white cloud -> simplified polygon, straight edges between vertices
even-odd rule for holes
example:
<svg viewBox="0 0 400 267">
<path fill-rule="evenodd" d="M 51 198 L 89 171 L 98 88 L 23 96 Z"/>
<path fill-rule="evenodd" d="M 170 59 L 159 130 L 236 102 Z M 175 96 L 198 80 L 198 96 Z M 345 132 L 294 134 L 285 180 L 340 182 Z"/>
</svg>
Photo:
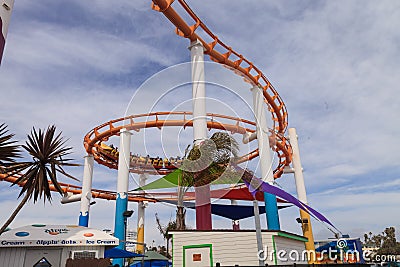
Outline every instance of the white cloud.
<svg viewBox="0 0 400 267">
<path fill-rule="evenodd" d="M 264 70 L 285 101 L 289 114 L 289 123 L 298 129 L 301 155 L 309 194 L 309 202 L 324 213 L 345 232 L 360 234 L 364 231 L 379 231 L 397 223 L 392 215 L 399 202 L 396 192 L 399 188 L 397 155 L 400 148 L 398 116 L 400 109 L 398 104 L 399 64 L 399 3 L 392 1 L 357 1 L 317 3 L 305 0 L 294 3 L 287 1 L 249 1 L 244 4 L 239 1 L 188 1 L 195 11 L 219 37 Z M 138 93 L 128 109 L 129 113 L 148 112 L 161 93 L 190 79 L 189 69 L 164 71 L 146 82 L 140 90 L 135 91 L 140 84 L 164 67 L 189 60 L 188 41 L 173 35 L 174 28 L 160 13 L 150 10 L 150 2 L 119 1 L 110 6 L 108 1 L 60 1 L 17 1 L 15 6 L 0 74 L 0 86 L 2 90 L 1 120 L 8 124 L 19 140 L 24 140 L 32 126 L 43 127 L 55 123 L 71 141 L 78 163 L 84 154 L 82 143 L 83 137 L 93 127 L 109 120 L 123 116 L 133 94 Z M 208 80 L 226 86 L 243 97 L 244 101 L 223 90 L 209 91 L 209 96 L 222 101 L 227 105 L 209 104 L 209 111 L 228 113 L 253 119 L 245 103 L 252 103 L 247 84 L 224 69 L 207 65 L 206 74 Z M 16 220 L 15 225 L 29 224 L 36 220 L 48 223 L 70 221 L 76 223 L 79 209 L 76 204 L 62 206 L 55 204 L 44 208 L 39 205 L 27 207 Z M 113 202 L 99 201 L 92 209 L 92 224 L 100 228 L 113 228 Z M 157 210 L 164 220 L 168 220 L 175 209 L 156 205 L 148 209 L 148 221 L 146 241 L 162 241 L 155 228 L 153 213 Z M 96 166 L 94 186 L 115 189 L 116 171 Z M 180 89 L 164 97 L 155 107 L 160 110 L 167 110 L 178 106 L 191 95 Z M 3 221 L 15 204 L 18 188 L 8 190 L 7 184 L 1 182 Z M 293 219 L 299 214 L 295 208 L 281 211 L 283 228 L 295 232 L 301 231 Z M 159 131 L 147 131 L 146 149 L 154 154 L 161 153 Z M 178 149 L 174 131 L 165 131 L 163 141 L 175 154 Z M 292 178 L 286 175 L 278 181 L 288 191 L 295 192 Z M 216 218 L 214 226 L 230 228 L 230 221 Z M 322 238 L 330 233 L 316 223 L 315 232 Z M 242 221 L 243 228 L 254 228 L 252 218 Z M 180 145 L 190 143 L 190 133 L 181 136 Z M 134 147 L 146 151 L 141 145 L 142 141 L 134 140 Z M 78 177 L 83 174 L 80 169 L 71 171 Z M 194 212 L 188 214 L 190 223 L 194 222 Z M 190 102 L 181 108 L 190 108 Z M 135 136 L 141 139 L 143 132 Z M 53 217 L 45 216 L 50 211 Z"/>
</svg>

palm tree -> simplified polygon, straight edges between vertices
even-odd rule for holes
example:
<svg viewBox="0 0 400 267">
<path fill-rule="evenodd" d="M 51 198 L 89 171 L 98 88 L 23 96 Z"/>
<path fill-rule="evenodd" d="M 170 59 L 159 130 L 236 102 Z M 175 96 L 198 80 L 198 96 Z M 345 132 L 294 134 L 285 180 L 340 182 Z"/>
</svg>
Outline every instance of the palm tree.
<svg viewBox="0 0 400 267">
<path fill-rule="evenodd" d="M 34 203 L 43 197 L 45 201 L 51 202 L 52 198 L 51 195 L 50 184 L 52 184 L 61 195 L 63 191 L 57 180 L 57 174 L 60 173 L 72 179 L 76 179 L 64 171 L 63 166 L 79 166 L 78 164 L 68 163 L 73 159 L 63 158 L 70 154 L 72 148 L 65 145 L 66 141 L 60 134 L 56 135 L 56 128 L 54 125 L 48 127 L 45 131 L 33 129 L 28 137 L 28 141 L 22 146 L 32 157 L 32 161 L 22 162 L 14 162 L 5 168 L 9 176 L 20 176 L 12 185 L 18 184 L 23 185 L 18 197 L 24 196 L 22 200 L 9 218 L 5 223 L 0 230 L 1 235 L 7 227 L 15 218 L 18 213 L 29 199 L 33 198 Z"/>
<path fill-rule="evenodd" d="M 166 249 L 166 256 L 167 258 L 171 258 L 169 254 L 169 241 L 172 237 L 171 233 L 170 235 L 169 232 L 170 231 L 177 230 L 177 221 L 172 221 L 170 220 L 166 226 L 162 226 L 159 218 L 157 212 L 155 215 L 158 231 L 159 229 L 160 233 L 166 241 L 167 242 Z M 180 229 L 183 230 L 185 229 Z"/>
<path fill-rule="evenodd" d="M 14 134 L 9 134 L 7 128 L 7 127 L 4 123 L 0 125 L 0 172 L 4 172 L 6 167 L 9 163 L 11 163 L 15 162 L 15 159 L 20 157 L 20 149 L 18 145 L 14 145 L 17 141 L 10 140 L 14 137 Z"/>
<path fill-rule="evenodd" d="M 230 166 L 238 156 L 239 146 L 236 140 L 232 136 L 225 132 L 215 132 L 210 139 L 206 139 L 199 145 L 194 145 L 185 159 L 183 163 L 183 182 L 191 186 L 196 186 L 196 187 L 209 184 L 225 175 L 229 176 L 234 173 Z"/>
<path fill-rule="evenodd" d="M 178 200 L 176 214 L 176 219 L 175 221 L 177 230 L 184 230 L 186 229 L 186 225 L 185 221 L 186 211 L 183 204 L 183 199 L 185 194 L 190 187 L 189 185 L 186 185 L 182 183 L 182 173 L 181 173 L 178 179 Z"/>
<path fill-rule="evenodd" d="M 182 171 L 178 181 L 178 201 L 176 219 L 177 225 L 177 229 L 184 229 L 185 225 L 185 210 L 183 204 L 183 199 L 184 195 L 188 189 L 193 186 L 197 187 L 210 184 L 217 179 L 235 179 L 239 180 L 240 176 L 230 164 L 238 157 L 239 146 L 237 142 L 232 136 L 225 132 L 215 132 L 210 139 L 206 139 L 199 145 L 193 145 L 189 153 L 185 156 L 181 167 Z"/>
</svg>

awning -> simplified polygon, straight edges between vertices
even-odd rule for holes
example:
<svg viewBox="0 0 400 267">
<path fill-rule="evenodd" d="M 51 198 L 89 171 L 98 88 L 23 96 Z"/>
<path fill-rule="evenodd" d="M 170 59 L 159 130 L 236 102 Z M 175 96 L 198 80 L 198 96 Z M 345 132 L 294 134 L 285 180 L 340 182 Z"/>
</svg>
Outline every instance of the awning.
<svg viewBox="0 0 400 267">
<path fill-rule="evenodd" d="M 215 204 L 211 204 L 211 213 L 219 216 L 234 220 L 238 220 L 254 216 L 254 207 L 249 205 L 233 205 Z M 195 203 L 191 202 L 184 202 L 183 204 L 185 208 L 195 209 Z M 261 214 L 265 213 L 265 207 L 263 206 L 259 206 L 259 213 Z M 176 205 L 177 201 L 162 200 L 162 202 L 164 202 Z M 277 207 L 280 209 L 286 208 L 292 206 L 290 205 L 282 205 Z"/>
<path fill-rule="evenodd" d="M 178 182 L 179 178 L 182 173 L 182 169 L 177 169 L 167 175 L 148 184 L 144 186 L 136 188 L 132 191 L 145 190 L 163 189 L 168 188 L 174 188 L 178 186 Z M 236 178 L 220 178 L 215 180 L 211 183 L 212 185 L 221 184 L 237 184 L 240 180 L 241 175 Z"/>
<path fill-rule="evenodd" d="M 290 194 L 283 190 L 270 184 L 263 181 L 259 178 L 253 176 L 252 181 L 258 186 L 255 188 L 251 184 L 246 181 L 243 182 L 248 186 L 250 193 L 254 194 L 258 191 L 267 193 L 272 194 L 288 202 L 293 204 L 309 214 L 318 220 L 324 222 L 328 224 L 334 228 L 339 232 L 340 232 L 325 216 L 299 200 Z"/>
<path fill-rule="evenodd" d="M 264 195 L 261 191 L 256 193 L 255 197 L 251 194 L 246 186 L 242 187 L 238 186 L 234 188 L 215 189 L 210 191 L 210 197 L 216 199 L 244 200 L 251 201 L 255 199 L 259 201 L 264 201 Z M 148 196 L 156 198 L 161 201 L 163 199 L 177 199 L 177 192 L 152 192 L 147 194 Z M 194 200 L 195 198 L 195 192 L 185 192 L 185 200 L 189 199 Z M 283 199 L 278 198 L 277 201 L 282 203 L 286 203 L 288 201 L 281 200 Z"/>
<path fill-rule="evenodd" d="M 182 172 L 180 169 L 176 169 L 176 170 L 159 179 L 156 180 L 144 186 L 134 189 L 134 191 L 143 190 L 161 189 L 168 188 L 174 188 L 178 186 L 178 179 Z"/>
<path fill-rule="evenodd" d="M 148 251 L 146 252 L 145 253 L 144 266 L 140 263 L 142 262 L 137 260 L 130 265 L 130 267 L 165 267 L 170 266 L 172 265 L 166 257 L 154 251 Z"/>
<path fill-rule="evenodd" d="M 144 255 L 135 253 L 121 249 L 115 247 L 110 249 L 105 250 L 104 255 L 105 258 L 129 258 L 140 257 L 144 257 Z"/>
<path fill-rule="evenodd" d="M 172 263 L 168 261 L 164 260 L 153 260 L 149 261 L 144 261 L 144 265 L 143 266 L 141 261 L 136 261 L 131 264 L 130 267 L 167 267 L 172 266 Z"/>
</svg>

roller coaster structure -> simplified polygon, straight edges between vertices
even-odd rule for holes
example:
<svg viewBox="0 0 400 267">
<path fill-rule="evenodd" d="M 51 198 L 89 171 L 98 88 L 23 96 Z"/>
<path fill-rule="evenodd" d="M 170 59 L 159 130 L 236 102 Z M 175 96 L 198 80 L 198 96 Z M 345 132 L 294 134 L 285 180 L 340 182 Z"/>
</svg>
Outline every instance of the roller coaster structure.
<svg viewBox="0 0 400 267">
<path fill-rule="evenodd" d="M 95 160 L 100 164 L 113 169 L 118 169 L 118 152 L 112 156 L 103 145 L 111 136 L 119 136 L 120 130 L 124 128 L 130 131 L 139 131 L 145 128 L 158 128 L 175 126 L 184 128 L 193 126 L 192 112 L 156 112 L 145 114 L 132 115 L 107 122 L 92 129 L 84 138 L 84 145 L 87 153 L 93 155 Z M 226 130 L 233 134 L 237 133 L 242 135 L 255 133 L 256 123 L 248 120 L 219 114 L 207 113 L 207 129 L 213 129 Z M 271 149 L 277 153 L 278 165 L 274 171 L 274 177 L 278 178 L 283 174 L 284 168 L 290 164 L 291 160 L 291 146 L 285 137 L 281 134 L 270 130 L 270 139 Z M 143 173 L 164 175 L 169 173 L 179 167 L 179 163 L 171 162 L 162 160 L 164 164 L 154 164 L 135 161 L 131 161 L 131 167 L 130 171 L 134 173 Z M 237 161 L 237 164 L 253 159 L 259 155 L 257 148 L 249 153 L 240 157 Z M 222 123 L 221 119 L 227 120 L 229 123 Z M 173 120 L 168 118 L 175 115 Z M 176 115 L 182 117 L 177 120 Z M 143 156 L 138 157 L 143 159 Z"/>
<path fill-rule="evenodd" d="M 288 114 L 285 104 L 274 87 L 264 74 L 253 63 L 224 43 L 204 24 L 184 0 L 175 0 L 186 13 L 190 19 L 186 20 L 172 7 L 174 0 L 152 0 L 152 9 L 162 13 L 176 28 L 176 34 L 187 39 L 191 42 L 199 42 L 210 59 L 230 69 L 240 76 L 254 88 L 261 90 L 265 102 L 272 117 L 273 125 L 269 131 L 268 144 L 277 154 L 278 162 L 273 175 L 275 179 L 280 177 L 283 173 L 285 168 L 292 162 L 292 150 L 291 146 L 284 136 L 288 125 Z M 91 130 L 84 138 L 85 149 L 89 156 L 94 158 L 97 162 L 110 168 L 117 169 L 121 156 L 108 148 L 104 143 L 112 136 L 122 135 L 122 131 L 138 131 L 145 128 L 160 128 L 170 126 L 193 127 L 193 120 L 186 118 L 193 115 L 191 112 L 152 112 L 154 113 L 133 115 L 107 122 Z M 215 114 L 207 114 L 208 119 L 207 124 L 208 129 L 221 129 L 240 134 L 253 134 L 257 132 L 257 124 L 248 120 Z M 179 167 L 168 160 L 151 164 L 141 162 L 130 158 L 128 172 L 164 175 Z M 77 194 L 82 193 L 82 200 L 93 197 L 107 199 L 118 199 L 119 193 L 105 190 L 90 189 L 90 195 L 84 195 L 82 187 L 61 183 L 62 188 L 66 194 Z M 148 197 L 144 194 L 135 195 L 130 193 L 126 195 L 127 200 L 138 202 L 157 202 L 156 198 Z M 245 162 L 259 156 L 260 152 L 256 149 L 247 154 L 240 157 L 237 163 Z M 0 175 L 0 180 L 14 183 L 17 178 Z M 303 224 L 308 227 L 308 231 L 303 231 L 308 238 L 312 237 L 311 224 Z M 182 118 L 171 120 L 164 117 L 173 114 Z M 229 120 L 229 123 L 221 123 L 214 120 L 214 118 Z M 307 215 L 301 212 L 301 217 L 307 220 Z M 56 189 L 51 185 L 52 191 Z M 289 142 L 292 143 L 293 136 Z M 143 118 L 148 119 L 143 122 Z"/>
</svg>

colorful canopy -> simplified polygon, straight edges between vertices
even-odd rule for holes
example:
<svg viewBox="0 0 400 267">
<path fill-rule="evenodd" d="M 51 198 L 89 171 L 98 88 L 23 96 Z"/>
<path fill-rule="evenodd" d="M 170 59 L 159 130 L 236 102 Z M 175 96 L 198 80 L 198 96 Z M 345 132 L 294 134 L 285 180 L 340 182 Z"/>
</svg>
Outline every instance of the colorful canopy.
<svg viewBox="0 0 400 267">
<path fill-rule="evenodd" d="M 135 253 L 121 249 L 114 247 L 115 248 L 106 249 L 104 253 L 104 257 L 107 258 L 129 258 L 140 257 L 144 257 L 144 255 L 142 254 Z"/>
<path fill-rule="evenodd" d="M 238 220 L 243 219 L 254 216 L 254 208 L 253 206 L 245 205 L 233 205 L 215 204 L 211 204 L 211 210 L 212 214 L 216 215 L 233 220 Z M 195 203 L 193 202 L 184 202 L 183 204 L 185 208 L 195 209 Z M 265 207 L 263 206 L 259 206 L 259 213 L 261 214 L 265 213 Z M 164 202 L 176 205 L 177 201 L 162 200 L 162 202 Z M 283 205 L 278 207 L 280 209 L 286 208 L 292 206 L 290 205 Z"/>
<path fill-rule="evenodd" d="M 211 190 L 211 198 L 218 198 L 242 200 L 252 200 L 254 199 L 261 200 L 260 192 L 264 192 L 272 194 L 282 199 L 282 200 L 295 205 L 308 213 L 317 219 L 328 224 L 337 230 L 331 222 L 323 215 L 306 204 L 298 200 L 298 199 L 281 189 L 264 182 L 250 173 L 236 165 L 234 167 L 238 172 L 252 175 L 251 184 L 243 177 L 243 181 L 246 185 L 251 193 L 251 196 L 248 191 L 243 188 Z M 141 190 L 146 190 L 168 188 L 173 188 L 178 186 L 179 178 L 183 171 L 177 168 L 175 171 L 159 179 L 140 188 L 135 189 L 134 191 Z M 231 183 L 233 184 L 240 181 L 229 181 L 218 179 L 211 183 L 214 184 L 227 184 Z M 194 197 L 194 192 L 187 192 L 184 197 Z M 228 209 L 219 207 L 220 211 L 223 217 L 229 216 L 220 210 L 226 210 Z M 244 211 L 249 208 L 244 207 L 239 209 L 243 209 L 243 214 L 250 214 Z M 167 193 L 172 195 L 175 193 Z M 153 194 L 157 196 L 157 193 Z M 218 209 L 216 205 L 216 209 Z"/>
<path fill-rule="evenodd" d="M 334 225 L 323 215 L 306 204 L 298 200 L 298 199 L 281 189 L 264 182 L 260 179 L 254 176 L 253 175 L 252 181 L 252 185 L 246 181 L 243 182 L 248 186 L 250 193 L 254 194 L 258 191 L 263 191 L 261 192 L 269 193 L 281 198 L 286 201 L 295 205 L 319 220 L 328 224 L 336 229 Z"/>
<path fill-rule="evenodd" d="M 255 199 L 259 201 L 264 201 L 264 196 L 262 192 L 256 192 L 255 198 L 244 184 L 243 186 L 237 186 L 233 188 L 227 188 L 211 190 L 210 193 L 210 197 L 213 199 L 221 199 L 240 200 L 251 201 Z M 154 192 L 150 193 L 147 193 L 148 196 L 156 198 L 159 200 L 162 199 L 177 199 L 177 192 Z M 195 192 L 185 192 L 185 200 L 189 199 L 193 200 L 195 197 Z M 278 198 L 277 201 L 280 202 L 285 203 L 287 202 Z"/>
<path fill-rule="evenodd" d="M 260 201 L 264 201 L 264 197 L 262 193 L 263 192 L 256 192 L 256 193 L 255 197 L 249 191 L 247 187 L 243 186 L 243 187 L 228 188 L 222 189 L 211 190 L 210 193 L 211 198 L 218 199 L 242 200 L 253 201 L 256 197 L 256 199 Z M 195 192 L 186 192 L 185 196 L 194 198 L 195 196 Z M 279 199 L 276 201 L 281 202 L 286 202 Z"/>
<path fill-rule="evenodd" d="M 182 173 L 182 169 L 177 169 L 165 176 L 146 185 L 142 187 L 138 187 L 132 191 L 145 190 L 152 190 L 157 189 L 174 188 L 178 186 L 178 184 L 179 178 Z M 243 182 L 238 178 L 229 178 L 222 176 L 220 176 L 225 178 L 220 178 L 216 180 L 211 183 L 212 185 L 223 184 L 236 184 L 239 182 Z"/>
<path fill-rule="evenodd" d="M 166 257 L 154 251 L 148 251 L 145 253 L 144 264 L 143 266 L 141 261 L 135 261 L 129 266 L 132 267 L 163 267 L 170 266 L 172 265 Z"/>
<path fill-rule="evenodd" d="M 180 169 L 176 169 L 176 170 L 163 177 L 152 182 L 144 186 L 136 188 L 132 191 L 145 190 L 161 189 L 166 188 L 174 188 L 178 186 L 178 179 L 182 172 Z"/>
</svg>

